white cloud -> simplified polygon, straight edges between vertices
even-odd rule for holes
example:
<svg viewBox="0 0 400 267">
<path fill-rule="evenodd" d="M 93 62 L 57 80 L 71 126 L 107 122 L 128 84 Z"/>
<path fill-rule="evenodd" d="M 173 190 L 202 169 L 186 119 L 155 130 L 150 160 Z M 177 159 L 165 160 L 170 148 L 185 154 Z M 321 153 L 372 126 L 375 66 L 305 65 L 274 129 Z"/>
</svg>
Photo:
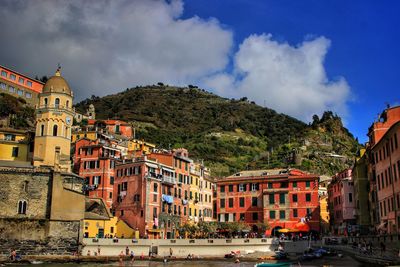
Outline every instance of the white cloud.
<svg viewBox="0 0 400 267">
<path fill-rule="evenodd" d="M 257 103 L 287 114 L 309 122 L 313 114 L 320 114 L 325 110 L 332 110 L 346 116 L 347 110 L 346 103 L 350 94 L 350 89 L 345 79 L 341 77 L 333 81 L 328 79 L 324 66 L 324 59 L 330 45 L 330 41 L 324 37 L 308 40 L 296 46 L 292 46 L 287 43 L 280 43 L 273 40 L 271 35 L 253 35 L 244 40 L 234 58 L 234 69 L 231 74 L 224 73 L 213 75 L 205 80 L 204 83 L 224 95 L 237 97 L 246 96 Z"/>
<path fill-rule="evenodd" d="M 3 1 L 0 6 L 2 37 L 2 48 L 0 52 L 0 63 L 12 67 L 22 72 L 41 75 L 46 74 L 52 75 L 59 61 L 62 66 L 64 75 L 73 87 L 78 99 L 92 94 L 101 95 L 117 92 L 131 86 L 151 84 L 161 81 L 172 84 L 185 85 L 192 83 L 202 77 L 224 69 L 229 59 L 228 55 L 232 45 L 232 32 L 222 27 L 216 19 L 202 19 L 197 16 L 182 20 L 183 2 L 179 0 L 165 2 L 152 0 L 118 1 L 102 1 L 98 0 L 86 1 Z"/>
</svg>

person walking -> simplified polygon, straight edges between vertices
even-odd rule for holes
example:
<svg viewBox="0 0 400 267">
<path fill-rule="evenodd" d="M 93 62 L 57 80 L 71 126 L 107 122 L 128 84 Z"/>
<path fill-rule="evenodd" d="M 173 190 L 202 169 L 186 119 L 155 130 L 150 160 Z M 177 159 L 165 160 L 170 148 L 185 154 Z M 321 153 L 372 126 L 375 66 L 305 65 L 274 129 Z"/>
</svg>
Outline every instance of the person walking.
<svg viewBox="0 0 400 267">
<path fill-rule="evenodd" d="M 171 259 L 173 255 L 173 251 L 171 247 L 170 249 L 170 257 Z"/>
<path fill-rule="evenodd" d="M 100 245 L 99 245 L 97 249 L 97 255 L 100 256 L 101 255 L 100 252 L 101 252 Z"/>
<path fill-rule="evenodd" d="M 134 251 L 131 251 L 130 253 L 130 257 L 132 264 L 135 260 L 134 255 Z"/>
<path fill-rule="evenodd" d="M 130 247 L 126 246 L 125 251 L 125 255 L 128 256 L 129 256 L 130 252 L 129 248 Z"/>
</svg>

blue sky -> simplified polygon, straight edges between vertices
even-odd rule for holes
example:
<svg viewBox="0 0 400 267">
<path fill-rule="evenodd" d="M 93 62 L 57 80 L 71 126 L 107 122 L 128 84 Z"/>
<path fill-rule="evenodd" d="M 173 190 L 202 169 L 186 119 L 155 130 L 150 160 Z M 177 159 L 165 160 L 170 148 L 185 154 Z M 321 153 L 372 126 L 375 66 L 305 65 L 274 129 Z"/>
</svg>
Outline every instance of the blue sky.
<svg viewBox="0 0 400 267">
<path fill-rule="evenodd" d="M 0 4 L 2 47 L 0 51 L 0 63 L 28 75 L 53 75 L 58 63 L 62 65 L 63 76 L 68 80 L 75 94 L 75 102 L 94 95 L 101 96 L 118 92 L 130 87 L 152 84 L 159 82 L 176 85 L 194 84 L 228 98 L 239 98 L 245 96 L 260 105 L 264 105 L 309 123 L 313 114 L 321 115 L 324 110 L 331 110 L 343 117 L 346 126 L 362 142 L 368 141 L 366 135 L 368 127 L 387 104 L 400 104 L 399 83 L 399 38 L 400 19 L 398 13 L 400 2 L 393 1 L 263 0 L 188 0 L 150 1 L 146 0 L 114 1 L 98 0 L 78 1 L 48 0 L 37 1 L 3 0 Z"/>
<path fill-rule="evenodd" d="M 400 104 L 400 50 L 398 45 L 400 41 L 400 18 L 399 14 L 400 2 L 396 1 L 294 1 L 281 0 L 277 1 L 221 1 L 205 0 L 201 1 L 189 0 L 185 2 L 185 16 L 215 17 L 228 27 L 234 30 L 235 46 L 251 34 L 271 33 L 277 39 L 294 45 L 303 41 L 306 36 L 323 36 L 331 40 L 331 45 L 325 60 L 325 65 L 328 76 L 333 79 L 338 76 L 344 76 L 351 88 L 352 95 L 349 102 L 349 113 L 346 119 L 346 125 L 354 135 L 358 137 L 361 142 L 367 141 L 366 133 L 368 128 L 377 114 L 383 110 L 388 102 L 390 105 Z"/>
</svg>

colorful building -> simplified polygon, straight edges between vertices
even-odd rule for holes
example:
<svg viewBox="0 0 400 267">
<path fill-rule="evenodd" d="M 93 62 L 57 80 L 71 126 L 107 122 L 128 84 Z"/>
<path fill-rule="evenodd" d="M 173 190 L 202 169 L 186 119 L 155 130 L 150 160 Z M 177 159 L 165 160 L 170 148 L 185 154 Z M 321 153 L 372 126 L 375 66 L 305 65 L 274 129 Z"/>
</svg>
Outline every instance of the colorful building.
<svg viewBox="0 0 400 267">
<path fill-rule="evenodd" d="M 95 140 L 99 137 L 97 132 L 93 130 L 84 130 L 78 129 L 80 130 L 74 131 L 73 130 L 72 135 L 71 142 L 74 143 L 78 140 L 84 138 L 91 140 Z"/>
<path fill-rule="evenodd" d="M 0 92 L 9 94 L 14 96 L 23 98 L 24 100 L 32 106 L 34 106 L 38 103 L 39 99 L 39 95 L 42 91 L 44 83 L 12 70 L 6 67 L 0 65 Z"/>
<path fill-rule="evenodd" d="M 258 171 L 243 171 L 217 181 L 217 197 L 216 204 L 218 221 L 223 222 L 242 221 L 250 225 L 253 231 L 259 231 L 258 226 L 259 223 L 269 224 L 269 228 L 266 233 L 268 235 L 275 235 L 279 229 L 286 228 L 294 228 L 297 223 L 303 218 L 308 220 L 311 230 L 320 232 L 320 218 L 318 191 L 318 183 L 319 177 L 315 175 L 307 174 L 298 170 L 260 170 Z"/>
<path fill-rule="evenodd" d="M 132 228 L 138 231 L 141 238 L 145 237 L 154 238 L 163 238 L 165 227 L 159 223 L 160 216 L 162 217 L 161 213 L 171 213 L 173 200 L 171 187 L 175 184 L 175 179 L 173 169 L 149 159 L 145 155 L 143 157 L 125 161 L 117 165 L 116 170 L 115 190 L 113 206 L 113 210 L 115 215 L 124 221 Z M 163 191 L 162 185 L 169 185 L 167 190 Z M 163 202 L 166 206 L 161 206 Z"/>
<path fill-rule="evenodd" d="M 25 130 L 18 130 L 10 128 L 0 128 L 0 160 L 5 161 L 22 163 L 24 162 L 30 164 L 32 159 L 33 145 L 33 132 L 28 132 Z"/>
<path fill-rule="evenodd" d="M 130 238 L 135 238 L 135 231 L 130 227 L 122 220 L 117 217 L 111 217 L 109 210 L 106 206 L 104 202 L 101 198 L 86 198 L 84 228 L 84 238 L 100 238 L 107 237 Z"/>
<path fill-rule="evenodd" d="M 342 235 L 348 235 L 356 230 L 355 227 L 356 223 L 355 214 L 356 202 L 354 198 L 354 182 L 352 176 L 352 169 L 346 169 L 332 177 L 332 180 L 328 187 L 329 201 L 328 199 L 331 222 L 332 233 Z"/>
<path fill-rule="evenodd" d="M 75 145 L 74 166 L 75 172 L 85 179 L 85 191 L 89 197 L 99 198 L 103 199 L 108 208 L 112 208 L 114 188 L 115 172 L 116 163 L 121 160 L 121 152 L 116 147 L 115 142 L 98 139 L 94 141 L 85 138 L 77 141 Z"/>
<path fill-rule="evenodd" d="M 36 131 L 34 143 L 34 157 L 33 155 L 34 166 L 54 166 L 58 169 L 68 172 L 72 171 L 71 170 L 70 152 L 71 148 L 71 130 L 74 114 L 74 110 L 72 106 L 73 94 L 66 80 L 61 75 L 60 67 L 58 68 L 54 76 L 49 79 L 44 86 L 42 91 L 39 95 L 39 101 L 36 110 Z"/>
<path fill-rule="evenodd" d="M 154 148 L 155 150 L 156 145 L 148 142 L 143 141 L 145 140 L 132 139 L 128 141 L 128 153 L 132 153 L 137 151 L 141 152 L 139 154 L 144 155 L 142 154 L 147 154 L 151 153 Z M 141 155 L 137 155 L 139 156 Z"/>
<path fill-rule="evenodd" d="M 400 130 L 400 106 L 385 109 L 377 121 L 373 123 L 369 130 L 369 143 L 367 148 L 370 163 L 368 167 L 370 183 L 370 201 L 374 206 L 370 210 L 374 209 L 376 213 L 371 214 L 372 220 L 378 232 L 391 234 L 400 232 L 399 226 L 400 220 L 400 150 L 399 146 Z"/>
<path fill-rule="evenodd" d="M 95 128 L 96 131 L 102 130 L 106 133 L 112 134 L 121 135 L 128 138 L 132 138 L 133 136 L 133 130 L 131 125 L 123 121 L 119 120 L 102 120 L 88 119 L 88 123 L 87 126 L 90 127 Z"/>
</svg>

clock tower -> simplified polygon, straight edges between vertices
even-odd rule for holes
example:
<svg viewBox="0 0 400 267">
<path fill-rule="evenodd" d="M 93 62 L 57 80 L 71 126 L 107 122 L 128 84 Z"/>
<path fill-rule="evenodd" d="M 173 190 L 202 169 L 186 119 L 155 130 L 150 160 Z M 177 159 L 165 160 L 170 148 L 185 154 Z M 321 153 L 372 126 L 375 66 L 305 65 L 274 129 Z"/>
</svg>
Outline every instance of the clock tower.
<svg viewBox="0 0 400 267">
<path fill-rule="evenodd" d="M 34 166 L 49 166 L 58 171 L 71 172 L 70 150 L 71 144 L 71 128 L 74 115 L 74 111 L 72 107 L 73 94 L 66 80 L 61 75 L 61 71 L 59 66 L 54 76 L 49 79 L 45 84 L 42 91 L 39 95 L 39 103 L 36 108 L 36 131 L 34 143 L 34 157 L 33 155 Z"/>
</svg>

